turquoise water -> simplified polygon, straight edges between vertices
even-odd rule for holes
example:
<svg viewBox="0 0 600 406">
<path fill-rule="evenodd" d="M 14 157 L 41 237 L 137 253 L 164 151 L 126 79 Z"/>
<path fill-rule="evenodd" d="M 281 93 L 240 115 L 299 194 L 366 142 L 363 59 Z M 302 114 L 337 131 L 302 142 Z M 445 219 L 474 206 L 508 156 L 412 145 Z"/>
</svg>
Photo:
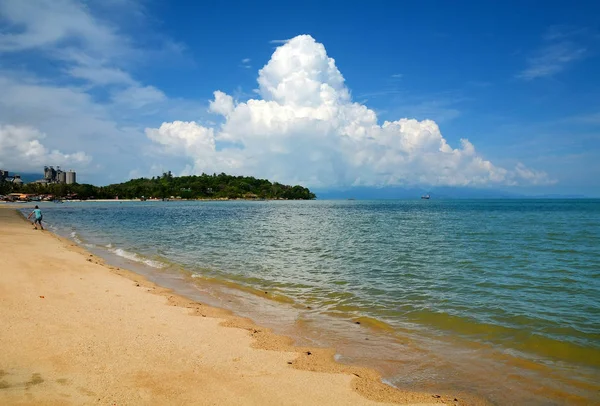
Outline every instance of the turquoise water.
<svg viewBox="0 0 600 406">
<path fill-rule="evenodd" d="M 55 230 L 83 243 L 152 267 L 168 269 L 176 265 L 201 276 L 267 292 L 271 296 L 337 319 L 361 320 L 364 324 L 400 335 L 407 331 L 432 340 L 452 340 L 458 349 L 473 345 L 499 355 L 524 360 L 520 368 L 549 370 L 543 377 L 549 387 L 560 384 L 561 393 L 547 396 L 548 403 L 595 402 L 599 393 L 594 381 L 600 370 L 600 200 L 521 200 L 417 201 L 207 202 L 146 202 L 72 203 L 44 206 L 44 218 Z M 493 395 L 487 397 L 500 403 L 510 401 Z M 534 402 L 546 404 L 543 396 Z"/>
</svg>

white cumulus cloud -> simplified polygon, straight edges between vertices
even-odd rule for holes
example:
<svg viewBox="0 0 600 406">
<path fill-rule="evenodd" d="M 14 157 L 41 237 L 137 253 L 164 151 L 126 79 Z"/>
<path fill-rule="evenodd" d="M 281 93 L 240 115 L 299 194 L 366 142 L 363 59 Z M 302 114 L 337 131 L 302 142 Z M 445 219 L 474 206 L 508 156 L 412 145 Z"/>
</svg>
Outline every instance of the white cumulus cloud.
<svg viewBox="0 0 600 406">
<path fill-rule="evenodd" d="M 22 170 L 29 170 L 39 172 L 44 165 L 74 166 L 78 168 L 86 165 L 91 161 L 91 157 L 80 151 L 73 153 L 64 153 L 56 149 L 49 149 L 40 142 L 47 136 L 34 128 L 25 126 L 0 125 L 0 168 L 7 170 L 14 171 L 16 167 Z"/>
<path fill-rule="evenodd" d="M 234 109 L 234 102 L 233 97 L 224 93 L 220 91 L 216 91 L 214 94 L 214 100 L 210 102 L 209 111 L 226 116 L 228 116 Z"/>
<path fill-rule="evenodd" d="M 146 128 L 146 135 L 168 154 L 178 154 L 188 162 L 187 173 L 223 172 L 264 177 L 282 182 L 299 183 L 311 186 L 340 186 L 359 185 L 368 186 L 425 184 L 432 185 L 477 186 L 491 184 L 536 184 L 548 182 L 546 174 L 529 169 L 521 164 L 512 169 L 498 167 L 480 155 L 473 144 L 464 138 L 458 147 L 450 146 L 434 121 L 404 118 L 379 124 L 376 113 L 365 105 L 353 102 L 343 76 L 322 45 L 308 35 L 300 35 L 284 43 L 276 49 L 268 63 L 259 71 L 257 92 L 260 98 L 239 102 L 223 92 L 216 91 L 209 110 L 224 117 L 221 125 L 208 127 L 194 122 L 163 123 L 159 128 Z"/>
</svg>

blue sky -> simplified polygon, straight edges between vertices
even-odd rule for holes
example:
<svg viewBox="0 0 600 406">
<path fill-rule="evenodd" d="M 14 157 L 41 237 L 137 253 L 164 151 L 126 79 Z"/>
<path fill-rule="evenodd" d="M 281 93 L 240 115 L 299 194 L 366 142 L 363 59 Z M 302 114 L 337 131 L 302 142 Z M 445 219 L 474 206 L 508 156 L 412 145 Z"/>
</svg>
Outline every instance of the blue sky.
<svg viewBox="0 0 600 406">
<path fill-rule="evenodd" d="M 550 193 L 600 195 L 600 2 L 383 2 L 186 2 L 114 0 L 100 2 L 0 0 L 0 88 L 0 167 L 15 171 L 31 171 L 47 163 L 77 169 L 80 179 L 101 185 L 170 170 L 177 174 L 224 172 L 257 176 L 319 188 L 446 186 L 490 188 L 533 194 Z"/>
</svg>

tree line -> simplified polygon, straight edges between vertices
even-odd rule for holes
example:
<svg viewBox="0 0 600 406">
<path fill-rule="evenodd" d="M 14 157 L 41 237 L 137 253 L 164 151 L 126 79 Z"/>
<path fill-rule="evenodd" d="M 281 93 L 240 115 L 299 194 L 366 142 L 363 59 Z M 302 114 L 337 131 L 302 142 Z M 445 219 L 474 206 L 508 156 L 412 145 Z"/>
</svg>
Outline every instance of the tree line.
<svg viewBox="0 0 600 406">
<path fill-rule="evenodd" d="M 205 174 L 200 175 L 175 177 L 170 171 L 156 177 L 133 179 L 123 183 L 101 186 L 96 186 L 88 184 L 51 184 L 29 183 L 20 185 L 7 182 L 0 184 L 0 194 L 19 193 L 52 195 L 57 198 L 102 199 L 164 198 L 179 197 L 186 199 L 271 199 L 304 200 L 316 199 L 316 195 L 307 188 L 298 185 L 291 186 L 252 177 L 238 176 L 232 176 L 224 173 L 211 175 Z"/>
</svg>

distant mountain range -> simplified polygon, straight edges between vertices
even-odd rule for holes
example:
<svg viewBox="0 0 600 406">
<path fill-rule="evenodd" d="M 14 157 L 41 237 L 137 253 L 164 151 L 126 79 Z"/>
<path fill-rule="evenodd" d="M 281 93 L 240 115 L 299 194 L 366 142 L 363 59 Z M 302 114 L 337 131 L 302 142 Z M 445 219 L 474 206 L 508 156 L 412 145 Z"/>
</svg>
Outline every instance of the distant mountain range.
<svg viewBox="0 0 600 406">
<path fill-rule="evenodd" d="M 374 188 L 376 187 L 354 187 L 356 188 L 342 189 L 335 190 L 333 189 L 326 190 L 312 189 L 316 194 L 318 199 L 322 200 L 333 199 L 356 199 L 360 200 L 377 199 L 420 199 L 421 195 L 429 194 L 432 199 L 521 199 L 544 198 L 586 198 L 582 195 L 562 195 L 558 194 L 530 195 L 499 190 L 497 189 L 482 189 L 462 187 L 437 187 L 428 189 L 415 187 L 414 188 L 392 187 Z"/>
<path fill-rule="evenodd" d="M 31 173 L 11 172 L 9 172 L 10 176 L 16 175 L 20 175 L 21 178 L 24 183 L 29 183 L 38 180 L 43 179 L 44 175 L 43 174 Z"/>
</svg>

